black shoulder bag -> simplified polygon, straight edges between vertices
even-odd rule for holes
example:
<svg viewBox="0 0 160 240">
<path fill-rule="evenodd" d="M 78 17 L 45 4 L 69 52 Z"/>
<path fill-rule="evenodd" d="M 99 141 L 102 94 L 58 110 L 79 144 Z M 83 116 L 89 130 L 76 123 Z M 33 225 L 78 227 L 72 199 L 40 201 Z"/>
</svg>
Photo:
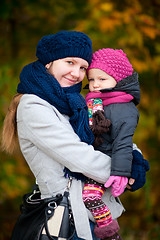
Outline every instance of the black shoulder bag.
<svg viewBox="0 0 160 240">
<path fill-rule="evenodd" d="M 74 236 L 75 230 L 72 213 L 69 207 L 69 203 L 68 198 L 70 185 L 72 180 L 70 178 L 67 190 L 62 194 L 58 194 L 54 197 L 43 199 L 40 198 L 40 191 L 35 190 L 31 193 L 25 194 L 23 197 L 23 202 L 20 209 L 21 213 L 18 218 L 12 233 L 11 240 L 56 240 L 60 239 L 69 240 Z"/>
</svg>

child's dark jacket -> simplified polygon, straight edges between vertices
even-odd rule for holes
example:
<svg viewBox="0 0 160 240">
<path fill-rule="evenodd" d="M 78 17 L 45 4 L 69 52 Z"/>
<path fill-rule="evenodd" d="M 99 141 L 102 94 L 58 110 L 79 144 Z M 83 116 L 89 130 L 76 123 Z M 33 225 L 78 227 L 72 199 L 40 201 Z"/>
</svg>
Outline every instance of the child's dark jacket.
<svg viewBox="0 0 160 240">
<path fill-rule="evenodd" d="M 116 87 L 108 90 L 103 90 L 100 92 L 115 91 L 122 91 L 130 94 L 135 98 L 131 102 L 125 103 L 115 103 L 105 106 L 104 105 L 104 110 L 106 118 L 111 120 L 111 125 L 109 133 L 103 133 L 104 142 L 99 146 L 96 149 L 101 151 L 106 154 L 112 156 L 111 167 L 111 175 L 119 176 L 123 176 L 130 177 L 131 173 L 132 160 L 133 142 L 133 137 L 139 118 L 139 114 L 138 110 L 136 106 L 140 100 L 140 89 L 138 79 L 138 73 L 133 73 L 132 75 L 124 79 L 117 83 Z"/>
</svg>

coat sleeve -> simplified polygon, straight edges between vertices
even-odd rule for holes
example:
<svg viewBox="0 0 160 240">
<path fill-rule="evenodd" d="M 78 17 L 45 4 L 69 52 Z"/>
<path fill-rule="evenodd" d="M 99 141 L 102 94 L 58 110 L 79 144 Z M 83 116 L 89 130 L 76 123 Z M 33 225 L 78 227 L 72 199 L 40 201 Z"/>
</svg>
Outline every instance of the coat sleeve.
<svg viewBox="0 0 160 240">
<path fill-rule="evenodd" d="M 126 116 L 126 114 L 124 118 L 117 118 L 117 120 L 112 127 L 112 136 L 113 140 L 112 147 L 112 152 L 111 171 L 111 175 L 120 176 L 130 177 L 131 173 L 132 163 L 133 155 L 132 157 L 133 145 L 133 137 L 136 127 L 138 123 L 139 115 L 138 110 L 134 111 L 133 111 L 132 115 Z"/>
<path fill-rule="evenodd" d="M 111 161 L 110 157 L 98 151 L 95 151 L 93 147 L 85 143 L 81 142 L 79 138 L 72 128 L 68 120 L 62 115 L 54 108 L 50 104 L 34 95 L 28 97 L 28 95 L 24 95 L 21 99 L 20 103 L 18 107 L 17 116 L 17 120 L 19 127 L 21 124 L 21 131 L 23 131 L 23 138 L 28 139 L 26 140 L 31 142 L 31 146 L 34 145 L 41 150 L 43 154 L 56 161 L 69 169 L 74 172 L 79 172 L 83 174 L 88 177 L 92 178 L 97 181 L 103 183 L 109 178 L 110 174 Z"/>
</svg>

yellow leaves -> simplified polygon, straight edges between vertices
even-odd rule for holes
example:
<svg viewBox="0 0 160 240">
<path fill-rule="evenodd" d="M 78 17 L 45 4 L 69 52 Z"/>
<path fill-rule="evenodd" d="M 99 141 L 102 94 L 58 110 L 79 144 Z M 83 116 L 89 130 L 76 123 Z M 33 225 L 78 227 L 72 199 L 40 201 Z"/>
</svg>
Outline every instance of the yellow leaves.
<svg viewBox="0 0 160 240">
<path fill-rule="evenodd" d="M 15 166 L 12 164 L 8 162 L 4 165 L 4 170 L 6 174 L 6 175 L 11 176 L 13 174 Z"/>
<path fill-rule="evenodd" d="M 111 12 L 113 9 L 113 4 L 109 2 L 107 3 L 103 3 L 100 5 L 100 9 L 106 12 Z"/>
<path fill-rule="evenodd" d="M 154 26 L 155 24 L 155 20 L 150 16 L 145 14 L 141 14 L 139 17 L 139 20 L 143 23 L 150 26 Z"/>
<path fill-rule="evenodd" d="M 156 36 L 160 34 L 160 30 L 158 30 L 158 23 L 153 17 L 143 13 L 143 9 L 138 0 L 133 7 L 132 5 L 131 5 L 126 8 L 122 11 L 117 11 L 113 3 L 109 2 L 100 3 L 100 1 L 96 0 L 94 0 L 94 5 L 92 5 L 91 20 L 96 20 L 95 24 L 99 26 L 100 31 L 105 32 L 109 31 L 110 32 L 114 32 L 116 28 L 117 27 L 121 27 L 122 29 L 126 29 L 126 30 L 131 27 L 133 30 L 132 35 L 134 36 L 135 35 L 137 31 L 141 34 L 142 34 L 151 39 L 155 39 Z"/>
<path fill-rule="evenodd" d="M 157 29 L 153 28 L 154 27 L 143 26 L 139 28 L 141 29 L 141 31 L 148 37 L 152 39 L 155 39 L 156 36 L 158 32 L 157 33 Z"/>
<path fill-rule="evenodd" d="M 160 34 L 160 29 L 158 27 L 158 22 L 156 22 L 156 20 L 152 17 L 148 15 L 141 13 L 142 14 L 138 14 L 135 19 L 138 24 L 137 26 L 140 32 L 141 32 L 145 35 L 151 39 L 155 39 L 156 36 Z"/>
<path fill-rule="evenodd" d="M 158 71 L 159 66 L 158 65 L 154 58 L 150 56 L 150 54 L 148 50 L 149 49 L 146 49 L 143 45 L 142 48 L 140 50 L 136 49 L 131 51 L 131 61 L 134 69 L 139 73 L 148 72 L 146 71 L 151 72 L 149 71 L 154 72 Z"/>
<path fill-rule="evenodd" d="M 158 70 L 159 70 L 160 62 L 160 55 L 158 55 L 153 58 L 155 63 L 156 63 L 155 69 Z"/>
<path fill-rule="evenodd" d="M 21 159 L 19 158 L 20 156 L 15 155 L 14 158 L 14 159 L 7 157 L 7 155 L 1 153 L 2 160 L 1 164 L 0 183 L 1 181 L 0 188 L 0 192 L 2 193 L 0 196 L 0 202 L 2 202 L 6 199 L 10 199 L 9 198 L 13 199 L 20 195 L 25 191 L 27 191 L 31 184 L 32 178 L 33 177 L 31 171 L 30 173 L 30 169 L 26 165 L 21 156 Z"/>
<path fill-rule="evenodd" d="M 156 123 L 160 120 L 159 119 L 158 115 L 160 106 L 159 95 L 159 89 L 154 89 L 154 90 L 149 92 L 151 93 L 149 94 L 143 90 L 141 92 L 141 101 L 139 106 L 140 110 L 140 117 L 139 121 L 138 126 L 135 133 L 134 139 L 137 144 L 140 143 L 144 143 L 144 145 L 149 141 L 155 139 L 159 140 L 160 138 L 160 126 Z M 145 78 L 141 78 L 141 83 L 142 87 L 144 82 L 144 85 L 146 80 Z M 150 79 L 150 85 L 154 84 L 153 83 L 153 79 Z M 155 151 L 156 149 L 156 144 L 155 146 Z M 141 109 L 142 106 L 142 111 Z"/>
<path fill-rule="evenodd" d="M 155 134 L 156 128 L 156 116 L 152 114 L 147 114 L 144 112 L 140 112 L 140 117 L 137 129 L 136 129 L 134 137 L 134 143 L 135 141 L 137 145 L 144 143 L 142 142 L 147 142 L 148 139 Z M 144 97 L 144 95 L 141 99 L 142 102 Z M 141 104 L 142 106 L 142 103 Z"/>
<path fill-rule="evenodd" d="M 145 93 L 147 92 L 142 91 L 142 93 L 140 105 L 143 106 L 144 109 L 147 109 L 150 104 L 150 98 L 148 94 Z M 146 80 L 144 79 L 142 79 L 142 82 Z"/>
<path fill-rule="evenodd" d="M 113 18 L 109 17 L 111 18 L 103 17 L 101 17 L 99 20 L 99 27 L 102 32 L 111 31 L 113 31 L 114 30 L 116 26 L 120 26 L 121 24 L 119 20 L 120 19 Z"/>
<path fill-rule="evenodd" d="M 142 32 L 140 32 L 136 29 L 134 25 L 130 24 L 126 30 L 129 34 L 131 36 L 128 38 L 128 42 L 131 46 L 135 46 L 134 45 L 138 47 L 142 48 L 143 44 L 143 37 L 141 33 Z"/>
<path fill-rule="evenodd" d="M 77 24 L 76 28 L 73 29 L 76 31 L 86 32 L 85 31 L 87 25 L 85 21 L 86 20 L 82 20 Z"/>
<path fill-rule="evenodd" d="M 128 39 L 126 36 L 124 37 L 126 41 L 126 44 L 131 46 L 135 46 L 142 49 L 143 47 L 143 37 L 142 33 L 137 30 L 134 25 L 130 24 L 131 25 L 128 25 L 126 29 L 126 33 L 128 34 Z"/>
<path fill-rule="evenodd" d="M 3 201 L 3 199 L 8 198 L 15 198 L 20 195 L 21 195 L 24 190 L 27 191 L 31 183 L 31 179 L 28 179 L 24 176 L 20 176 L 15 174 L 15 172 L 13 173 L 12 171 L 12 174 L 6 174 L 6 177 L 1 180 L 1 184 L 0 189 L 1 193 L 3 193 L 0 198 L 0 201 Z"/>
<path fill-rule="evenodd" d="M 148 64 L 148 62 L 143 60 L 140 60 L 136 58 L 132 58 L 132 64 L 134 68 L 135 70 L 136 68 L 136 71 L 140 73 L 144 71 L 147 71 L 149 67 Z"/>
<path fill-rule="evenodd" d="M 155 19 L 152 19 L 154 18 L 150 16 L 145 14 L 142 14 L 138 15 L 137 21 L 139 22 L 139 27 L 141 32 L 148 37 L 152 39 L 156 39 L 155 38 L 159 33 L 160 35 L 160 29 L 159 32 L 157 27 L 156 29 L 156 23 Z"/>
<path fill-rule="evenodd" d="M 98 4 L 99 6 L 100 0 L 89 0 L 89 4 L 93 5 L 97 5 Z"/>
<path fill-rule="evenodd" d="M 10 198 L 12 199 L 18 196 L 19 196 L 20 193 L 18 189 L 18 186 L 14 188 L 13 187 L 12 185 L 8 184 L 8 182 L 4 180 L 2 180 L 1 183 L 1 192 L 2 194 L 0 200 L 2 201 L 3 198 Z"/>
</svg>

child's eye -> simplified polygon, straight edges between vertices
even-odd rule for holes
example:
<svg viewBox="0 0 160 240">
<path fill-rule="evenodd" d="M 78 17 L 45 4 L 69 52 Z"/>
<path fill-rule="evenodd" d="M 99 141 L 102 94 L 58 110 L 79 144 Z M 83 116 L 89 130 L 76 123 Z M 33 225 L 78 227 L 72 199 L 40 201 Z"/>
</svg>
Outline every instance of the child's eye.
<svg viewBox="0 0 160 240">
<path fill-rule="evenodd" d="M 102 78 L 99 80 L 103 81 L 107 79 Z"/>
</svg>

